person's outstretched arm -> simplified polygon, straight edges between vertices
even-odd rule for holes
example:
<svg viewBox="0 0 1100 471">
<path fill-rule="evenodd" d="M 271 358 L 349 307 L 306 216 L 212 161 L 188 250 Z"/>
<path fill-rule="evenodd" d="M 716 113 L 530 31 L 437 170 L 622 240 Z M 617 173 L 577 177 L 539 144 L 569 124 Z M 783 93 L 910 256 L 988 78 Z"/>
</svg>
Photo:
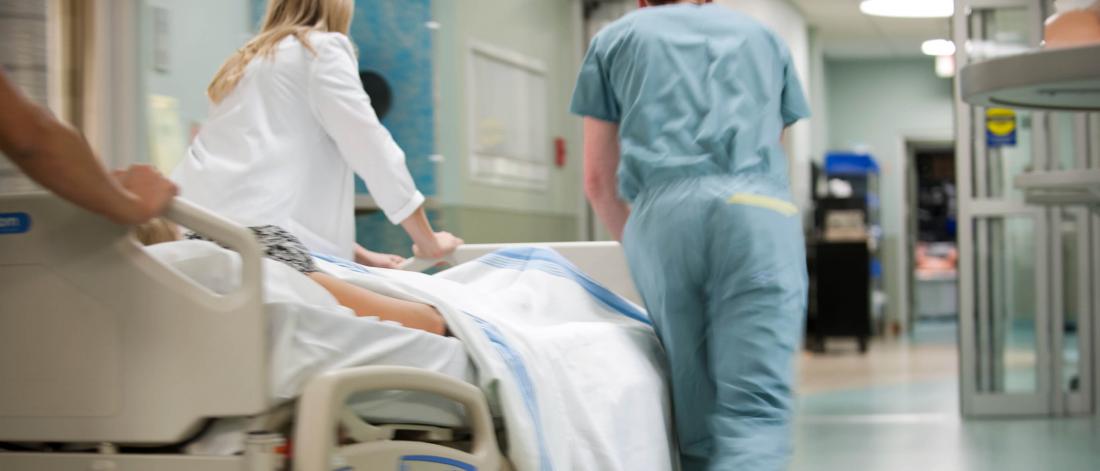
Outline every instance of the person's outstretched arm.
<svg viewBox="0 0 1100 471">
<path fill-rule="evenodd" d="M 450 255 L 465 241 L 447 232 L 434 232 L 428 220 L 425 210 L 421 207 L 401 223 L 402 227 L 410 236 L 414 243 L 413 250 L 416 257 L 432 260 L 442 258 Z"/>
<path fill-rule="evenodd" d="M 117 223 L 124 224 L 138 224 L 160 215 L 177 192 L 176 186 L 149 166 L 135 166 L 113 178 L 95 156 L 84 138 L 72 128 L 58 121 L 45 109 L 35 104 L 0 72 L 0 150 L 30 178 L 54 193 L 90 211 L 100 214 Z"/>
<path fill-rule="evenodd" d="M 311 99 L 315 114 L 327 133 L 333 138 L 346 162 L 365 182 L 376 202 L 391 222 L 402 226 L 414 241 L 414 252 L 417 257 L 433 259 L 449 256 L 463 241 L 446 232 L 434 232 L 423 210 L 425 198 L 417 189 L 406 164 L 405 155 L 376 115 L 358 77 L 354 48 L 345 36 L 337 36 L 316 45 L 317 57 L 312 66 L 310 87 Z"/>
<path fill-rule="evenodd" d="M 584 188 L 589 201 L 599 219 L 611 233 L 615 239 L 621 241 L 624 228 L 630 213 L 629 207 L 618 195 L 618 183 L 617 170 L 620 162 L 619 127 L 616 123 L 589 117 L 584 117 Z"/>
</svg>

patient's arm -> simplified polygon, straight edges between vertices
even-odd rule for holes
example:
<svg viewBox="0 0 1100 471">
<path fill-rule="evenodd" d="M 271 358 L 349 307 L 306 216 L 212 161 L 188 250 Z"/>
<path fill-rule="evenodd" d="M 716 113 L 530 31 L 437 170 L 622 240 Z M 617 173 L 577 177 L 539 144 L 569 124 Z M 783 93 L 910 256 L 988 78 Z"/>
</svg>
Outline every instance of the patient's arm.
<svg viewBox="0 0 1100 471">
<path fill-rule="evenodd" d="M 359 317 L 375 316 L 384 320 L 395 321 L 407 327 L 422 330 L 439 335 L 444 335 L 446 330 L 446 324 L 440 313 L 432 307 L 425 304 L 402 300 L 379 294 L 320 272 L 315 272 L 308 276 L 332 294 L 340 304 L 353 310 Z"/>
</svg>

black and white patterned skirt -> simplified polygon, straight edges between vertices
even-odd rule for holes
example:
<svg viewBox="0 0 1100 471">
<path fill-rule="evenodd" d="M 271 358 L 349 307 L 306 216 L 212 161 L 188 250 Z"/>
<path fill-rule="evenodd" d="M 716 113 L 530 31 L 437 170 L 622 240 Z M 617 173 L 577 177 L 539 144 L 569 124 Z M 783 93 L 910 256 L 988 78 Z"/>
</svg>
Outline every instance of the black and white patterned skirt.
<svg viewBox="0 0 1100 471">
<path fill-rule="evenodd" d="M 248 227 L 256 236 L 257 240 L 264 249 L 267 258 L 283 263 L 307 275 L 319 271 L 309 251 L 296 236 L 277 226 L 268 225 L 264 226 Z M 192 232 L 187 232 L 186 239 L 216 242 L 202 235 Z"/>
</svg>

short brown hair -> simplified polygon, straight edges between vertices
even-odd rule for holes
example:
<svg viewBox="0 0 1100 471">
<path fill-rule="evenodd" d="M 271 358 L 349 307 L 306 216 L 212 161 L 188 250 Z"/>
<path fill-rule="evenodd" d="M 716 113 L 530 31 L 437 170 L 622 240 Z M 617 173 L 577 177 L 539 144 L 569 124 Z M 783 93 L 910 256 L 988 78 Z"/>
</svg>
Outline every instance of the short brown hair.
<svg viewBox="0 0 1100 471">
<path fill-rule="evenodd" d="M 160 243 L 175 241 L 180 239 L 179 227 L 173 223 L 161 218 L 155 218 L 147 222 L 137 226 L 134 230 L 135 237 L 144 245 L 152 245 Z"/>
</svg>

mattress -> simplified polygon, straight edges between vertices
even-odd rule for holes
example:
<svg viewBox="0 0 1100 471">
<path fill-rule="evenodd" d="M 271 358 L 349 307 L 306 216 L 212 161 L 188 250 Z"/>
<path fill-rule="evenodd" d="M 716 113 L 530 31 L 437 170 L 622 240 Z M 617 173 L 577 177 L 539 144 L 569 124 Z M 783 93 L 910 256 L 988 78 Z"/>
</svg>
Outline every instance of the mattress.
<svg viewBox="0 0 1100 471">
<path fill-rule="evenodd" d="M 461 342 L 454 338 L 435 335 L 371 317 L 357 317 L 314 282 L 298 272 L 280 263 L 264 259 L 264 304 L 268 322 L 270 358 L 270 394 L 273 402 L 282 403 L 298 398 L 309 380 L 324 372 L 368 365 L 413 367 L 438 373 L 473 384 L 476 372 Z M 350 398 L 348 406 L 371 424 L 412 424 L 455 428 L 465 424 L 461 406 L 438 396 L 404 391 L 380 391 L 356 395 Z M 181 241 L 150 246 L 145 249 L 154 257 L 203 287 L 221 294 L 231 292 L 239 284 L 240 262 L 236 253 L 202 241 Z M 239 436 L 247 431 L 248 419 L 219 420 L 190 450 L 199 454 L 227 454 L 239 451 Z"/>
<path fill-rule="evenodd" d="M 475 370 L 461 342 L 453 338 L 434 335 L 371 318 L 307 314 L 291 320 L 269 308 L 270 322 L 285 324 L 275 328 L 284 331 L 279 343 L 273 346 L 273 386 L 277 388 L 276 399 L 285 400 L 297 397 L 309 379 L 324 372 L 360 366 L 406 366 L 435 372 L 472 384 L 475 380 Z M 458 427 L 465 423 L 462 406 L 434 395 L 403 391 L 375 391 L 353 395 L 347 404 L 359 415 L 375 425 L 392 423 Z"/>
</svg>

